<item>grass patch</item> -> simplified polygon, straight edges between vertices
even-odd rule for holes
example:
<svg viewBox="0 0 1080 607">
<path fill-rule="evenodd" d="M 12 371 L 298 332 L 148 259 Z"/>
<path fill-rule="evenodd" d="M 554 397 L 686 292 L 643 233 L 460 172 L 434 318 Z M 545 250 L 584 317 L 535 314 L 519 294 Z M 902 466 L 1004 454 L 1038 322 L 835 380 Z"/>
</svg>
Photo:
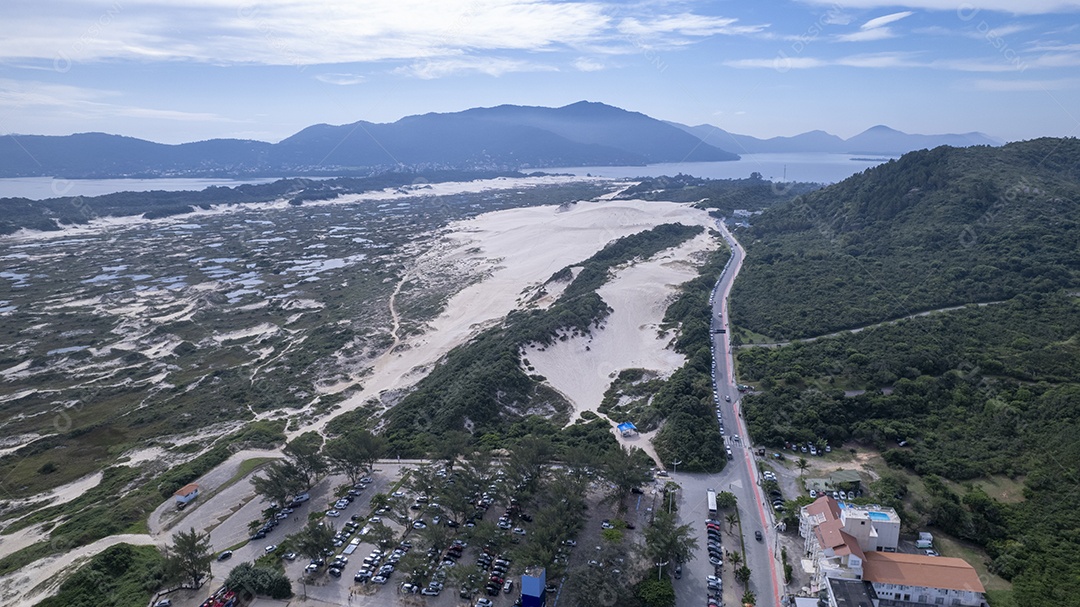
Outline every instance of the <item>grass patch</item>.
<svg viewBox="0 0 1080 607">
<path fill-rule="evenodd" d="M 934 531 L 935 549 L 944 556 L 960 558 L 972 565 L 987 590 L 1006 591 L 1011 592 L 1013 584 L 990 572 L 986 566 L 987 554 L 974 545 L 954 539 L 941 533 L 939 529 Z"/>
</svg>

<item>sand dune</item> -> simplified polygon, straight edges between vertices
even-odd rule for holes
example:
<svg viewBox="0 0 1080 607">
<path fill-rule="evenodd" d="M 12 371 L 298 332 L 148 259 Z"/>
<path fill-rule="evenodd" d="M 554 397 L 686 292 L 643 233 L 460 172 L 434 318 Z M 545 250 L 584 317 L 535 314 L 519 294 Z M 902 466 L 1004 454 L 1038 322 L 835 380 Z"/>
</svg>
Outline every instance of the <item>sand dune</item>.
<svg viewBox="0 0 1080 607">
<path fill-rule="evenodd" d="M 406 388 L 422 378 L 430 367 L 451 349 L 523 304 L 522 294 L 534 290 L 558 270 L 588 258 L 612 240 L 649 229 L 659 224 L 677 222 L 692 225 L 711 225 L 707 213 L 684 204 L 664 202 L 625 201 L 578 202 L 567 207 L 543 206 L 497 211 L 452 224 L 448 243 L 430 254 L 459 257 L 464 264 L 487 271 L 489 276 L 452 297 L 443 313 L 432 322 L 430 330 L 421 336 L 404 341 L 404 346 L 376 358 L 371 374 L 364 378 L 363 389 L 345 401 L 340 409 L 303 430 L 320 429 L 335 416 L 358 407 L 385 392 Z M 639 297 L 629 285 L 646 283 L 656 280 L 682 282 L 691 277 L 690 270 L 661 269 L 644 263 L 640 273 L 623 282 L 626 295 L 611 293 L 614 299 Z M 640 326 L 659 321 L 652 304 L 649 314 L 631 317 L 626 326 L 609 334 L 649 332 Z M 705 247 L 704 240 L 698 244 L 663 257 L 668 262 Z M 659 288 L 657 297 L 661 299 L 671 293 L 669 288 Z M 679 360 L 678 354 L 673 357 L 664 368 Z"/>
</svg>

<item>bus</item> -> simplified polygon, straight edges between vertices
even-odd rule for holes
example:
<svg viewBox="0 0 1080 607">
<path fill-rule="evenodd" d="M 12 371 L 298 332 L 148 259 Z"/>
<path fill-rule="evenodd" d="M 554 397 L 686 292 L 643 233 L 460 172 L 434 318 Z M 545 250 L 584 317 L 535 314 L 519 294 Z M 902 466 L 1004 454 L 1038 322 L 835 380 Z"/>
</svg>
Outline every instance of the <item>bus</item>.
<svg viewBox="0 0 1080 607">
<path fill-rule="evenodd" d="M 715 515 L 717 510 L 716 492 L 712 489 L 708 489 L 707 496 L 708 508 L 710 515 Z"/>
</svg>

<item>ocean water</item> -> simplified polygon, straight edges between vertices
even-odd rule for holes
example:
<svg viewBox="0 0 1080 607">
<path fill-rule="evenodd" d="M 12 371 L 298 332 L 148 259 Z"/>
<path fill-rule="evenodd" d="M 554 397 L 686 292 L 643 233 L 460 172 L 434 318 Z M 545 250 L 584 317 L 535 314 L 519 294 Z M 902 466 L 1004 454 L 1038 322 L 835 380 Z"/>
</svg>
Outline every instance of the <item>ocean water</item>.
<svg viewBox="0 0 1080 607">
<path fill-rule="evenodd" d="M 642 166 L 598 166 L 543 168 L 544 172 L 619 178 L 626 177 L 647 177 L 682 173 L 704 178 L 746 178 L 756 171 L 765 178 L 776 181 L 804 181 L 824 183 L 834 183 L 890 159 L 885 157 L 863 157 L 844 154 L 812 153 L 789 153 L 785 154 L 744 154 L 740 160 L 721 162 L 665 163 Z M 212 186 L 231 186 L 274 182 L 277 178 L 266 178 L 243 180 L 183 178 L 137 179 L 63 179 L 47 177 L 0 178 L 0 198 L 21 197 L 36 200 L 66 196 L 94 196 L 124 191 L 161 191 L 200 190 Z"/>
<path fill-rule="evenodd" d="M 783 154 L 744 154 L 738 161 L 711 162 L 665 163 L 642 166 L 603 166 L 547 168 L 544 172 L 609 177 L 651 177 L 681 173 L 703 178 L 725 179 L 749 177 L 752 172 L 759 172 L 764 178 L 776 181 L 791 181 L 829 183 L 838 182 L 866 169 L 888 161 L 890 157 L 819 153 L 787 153 Z"/>
</svg>

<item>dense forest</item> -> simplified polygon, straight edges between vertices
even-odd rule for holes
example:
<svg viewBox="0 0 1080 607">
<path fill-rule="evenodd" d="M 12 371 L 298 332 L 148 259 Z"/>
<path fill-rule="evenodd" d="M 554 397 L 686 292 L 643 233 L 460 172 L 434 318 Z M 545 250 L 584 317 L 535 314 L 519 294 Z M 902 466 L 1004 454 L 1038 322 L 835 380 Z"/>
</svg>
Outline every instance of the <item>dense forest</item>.
<svg viewBox="0 0 1080 607">
<path fill-rule="evenodd" d="M 1080 141 L 1073 139 L 1039 139 L 1000 147 L 941 148 L 913 152 L 821 190 L 799 196 L 790 203 L 774 206 L 752 220 L 753 228 L 738 235 L 748 252 L 745 268 L 733 290 L 732 320 L 739 326 L 776 339 L 804 338 L 943 307 L 1004 300 L 1025 292 L 1045 292 L 1080 285 L 1076 254 L 1080 248 L 1079 209 L 1075 203 L 1080 193 Z"/>
<path fill-rule="evenodd" d="M 767 445 L 826 440 L 881 452 L 888 465 L 919 475 L 927 493 L 910 503 L 908 526 L 922 524 L 985 548 L 990 571 L 1012 582 L 1012 592 L 992 596 L 998 604 L 1036 606 L 1075 604 L 1080 582 L 1075 514 L 1080 508 L 1080 358 L 1080 307 L 1075 290 L 1078 281 L 1077 196 L 1080 192 L 1080 144 L 1074 139 L 1043 139 L 997 148 L 939 149 L 917 152 L 765 212 L 742 237 L 749 253 L 733 295 L 733 322 L 773 338 L 824 335 L 841 328 L 883 323 L 864 330 L 772 348 L 743 346 L 737 357 L 739 378 L 759 385 L 760 393 L 746 397 L 744 412 L 754 441 Z M 1003 478 L 1023 486 L 1022 495 L 1002 502 L 987 494 L 977 481 Z M 882 324 L 913 311 L 960 305 L 957 309 Z M 886 501 L 902 495 L 887 482 Z"/>
<path fill-rule="evenodd" d="M 736 208 L 755 212 L 786 201 L 820 188 L 821 184 L 797 182 L 782 183 L 766 180 L 758 173 L 752 173 L 750 177 L 742 179 L 710 179 L 681 174 L 648 178 L 620 192 L 615 198 L 623 199 L 661 200 L 679 202 L 692 202 L 705 209 L 714 209 L 720 214 L 729 216 Z"/>
<path fill-rule="evenodd" d="M 663 327 L 679 326 L 679 335 L 675 343 L 675 350 L 685 355 L 688 361 L 660 387 L 651 404 L 666 421 L 653 441 L 658 454 L 664 462 L 681 461 L 681 470 L 716 472 L 723 469 L 727 461 L 724 456 L 724 442 L 716 421 L 711 380 L 712 355 L 710 349 L 712 308 L 710 304 L 710 294 L 730 256 L 730 252 L 725 246 L 715 251 L 701 268 L 698 277 L 682 285 L 679 296 L 666 310 Z"/>
</svg>

